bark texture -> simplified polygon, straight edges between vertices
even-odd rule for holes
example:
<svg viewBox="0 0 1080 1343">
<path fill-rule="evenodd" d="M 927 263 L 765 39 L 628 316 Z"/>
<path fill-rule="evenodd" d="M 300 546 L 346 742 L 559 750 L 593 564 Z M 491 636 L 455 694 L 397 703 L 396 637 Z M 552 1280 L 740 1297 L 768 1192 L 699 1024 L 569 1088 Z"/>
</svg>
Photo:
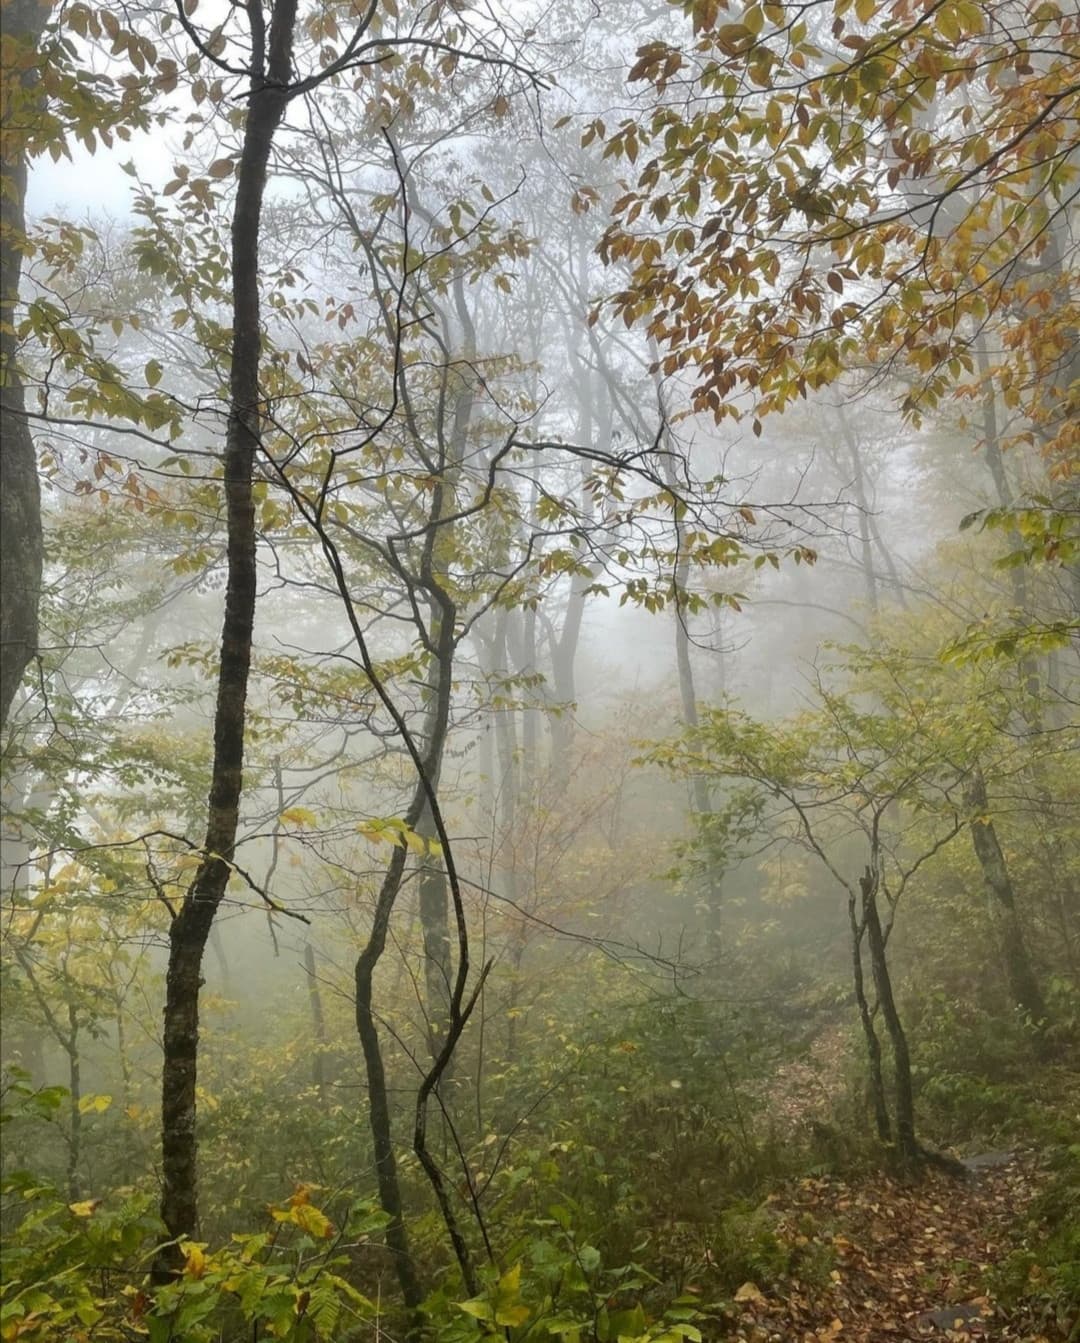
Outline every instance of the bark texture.
<svg viewBox="0 0 1080 1343">
<path fill-rule="evenodd" d="M 35 450 L 25 413 L 24 391 L 17 365 L 17 340 L 14 329 L 15 310 L 18 302 L 25 234 L 26 144 L 17 127 L 33 116 L 35 73 L 34 60 L 50 11 L 50 5 L 36 0 L 9 0 L 2 6 L 5 64 L 3 160 L 0 164 L 0 727 L 5 723 L 23 675 L 38 648 L 38 609 L 42 572 L 42 540 L 39 485 Z M 23 73 L 10 73 L 12 64 L 28 66 Z"/>
<path fill-rule="evenodd" d="M 224 455 L 228 569 L 214 728 L 214 747 L 204 857 L 171 927 L 165 1001 L 162 1106 L 162 1216 L 171 1238 L 194 1236 L 198 1231 L 196 1090 L 202 957 L 225 890 L 236 843 L 242 789 L 246 705 L 256 598 L 256 547 L 252 485 L 254 459 L 260 436 L 259 382 L 261 347 L 258 270 L 260 225 L 270 151 L 287 102 L 297 0 L 277 0 L 268 41 L 263 32 L 263 13 L 257 0 L 250 7 L 253 56 L 248 109 L 232 225 L 233 327 L 229 414 Z"/>
</svg>

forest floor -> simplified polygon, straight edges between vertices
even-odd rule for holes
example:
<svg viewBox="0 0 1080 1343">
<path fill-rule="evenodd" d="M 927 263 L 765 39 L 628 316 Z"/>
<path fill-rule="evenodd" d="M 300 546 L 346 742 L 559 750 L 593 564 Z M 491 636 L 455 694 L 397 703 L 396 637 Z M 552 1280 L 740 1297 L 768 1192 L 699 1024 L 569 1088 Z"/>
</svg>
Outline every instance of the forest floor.
<svg viewBox="0 0 1080 1343">
<path fill-rule="evenodd" d="M 970 1343 L 1055 1343 L 1061 1334 L 1045 1335 L 1032 1321 L 994 1301 L 989 1291 L 992 1274 L 1018 1245 L 1027 1210 L 1043 1184 L 1037 1155 L 1020 1152 L 992 1152 L 969 1158 L 966 1179 L 929 1168 L 917 1181 L 902 1181 L 876 1172 L 849 1179 L 828 1175 L 795 1181 L 768 1199 L 778 1241 L 791 1250 L 792 1276 L 772 1294 L 747 1281 L 738 1291 L 726 1338 L 754 1343 L 913 1343 L 918 1339 L 966 1340 Z M 791 1131 L 817 1122 L 828 1113 L 830 1080 L 840 1075 L 847 1049 L 846 1031 L 827 1029 L 813 1041 L 804 1059 L 786 1064 L 772 1079 L 766 1103 L 775 1122 Z"/>
<path fill-rule="evenodd" d="M 794 1271 L 779 1293 L 771 1296 L 749 1281 L 738 1290 L 731 1338 L 756 1343 L 819 1343 L 905 1343 L 924 1338 L 1051 1343 L 1022 1319 L 1010 1319 L 988 1294 L 986 1272 L 1004 1260 L 1016 1242 L 1017 1228 L 1039 1185 L 1037 1164 L 1029 1157 L 1001 1153 L 1000 1163 L 972 1171 L 966 1180 L 933 1171 L 914 1184 L 880 1176 L 853 1182 L 834 1177 L 805 1178 L 770 1199 L 779 1241 L 794 1248 Z M 799 1276 L 800 1260 L 810 1269 L 804 1281 Z M 826 1280 L 820 1265 L 832 1261 Z"/>
</svg>

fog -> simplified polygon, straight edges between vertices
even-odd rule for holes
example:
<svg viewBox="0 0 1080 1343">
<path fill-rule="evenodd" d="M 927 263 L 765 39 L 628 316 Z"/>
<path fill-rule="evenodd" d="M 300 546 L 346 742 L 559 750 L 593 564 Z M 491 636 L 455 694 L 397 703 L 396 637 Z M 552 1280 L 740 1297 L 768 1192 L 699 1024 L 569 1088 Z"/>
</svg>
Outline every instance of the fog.
<svg viewBox="0 0 1080 1343">
<path fill-rule="evenodd" d="M 1071 1338 L 1077 1015 L 1080 964 L 1076 430 L 1078 405 L 1075 23 L 1022 2 L 998 39 L 961 5 L 898 34 L 905 5 L 485 5 L 261 6 L 223 10 L 54 13 L 5 104 L 29 109 L 6 172 L 5 441 L 5 659 L 17 659 L 3 735 L 4 1230 L 14 1338 L 291 1339 L 542 1337 L 580 1342 L 923 1337 L 960 1306 L 975 1338 Z M 956 1240 L 911 1265 L 881 1229 L 895 1215 L 911 1244 L 956 1199 Z M 958 54 L 954 83 L 935 65 L 941 42 Z"/>
</svg>

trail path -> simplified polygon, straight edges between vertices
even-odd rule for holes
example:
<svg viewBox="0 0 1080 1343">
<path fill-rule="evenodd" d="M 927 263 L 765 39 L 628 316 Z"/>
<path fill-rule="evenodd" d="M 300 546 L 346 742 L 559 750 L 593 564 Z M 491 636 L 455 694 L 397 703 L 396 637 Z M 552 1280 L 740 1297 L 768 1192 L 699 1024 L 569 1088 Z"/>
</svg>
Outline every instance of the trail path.
<svg viewBox="0 0 1080 1343">
<path fill-rule="evenodd" d="M 988 1295 L 987 1270 L 1002 1262 L 1014 1247 L 1026 1210 L 1039 1189 L 1038 1163 L 1031 1155 L 992 1151 L 969 1159 L 966 1180 L 931 1170 L 915 1184 L 878 1175 L 849 1180 L 831 1176 L 801 1180 L 770 1198 L 779 1238 L 794 1251 L 795 1275 L 771 1296 L 752 1283 L 743 1284 L 725 1339 L 764 1343 L 914 1343 L 918 1339 L 963 1340 L 974 1343 L 1057 1343 L 1008 1313 Z M 833 1025 L 820 1032 L 802 1057 L 780 1067 L 759 1099 L 778 1128 L 795 1134 L 829 1115 L 832 1088 L 843 1073 L 851 1039 L 847 1027 Z"/>
<path fill-rule="evenodd" d="M 1045 1337 L 1006 1316 L 987 1294 L 984 1270 L 1006 1257 L 1025 1208 L 1036 1191 L 1038 1177 L 1030 1159 L 1010 1154 L 994 1154 L 964 1181 L 931 1171 L 914 1186 L 883 1177 L 853 1183 L 831 1177 L 804 1180 L 772 1199 L 780 1238 L 795 1249 L 795 1273 L 775 1297 L 748 1283 L 740 1289 L 730 1338 L 759 1343 L 820 1343 L 903 1343 L 926 1338 L 1035 1343 Z M 824 1284 L 821 1264 L 835 1260 Z M 807 1282 L 799 1278 L 799 1261 L 807 1264 Z"/>
</svg>

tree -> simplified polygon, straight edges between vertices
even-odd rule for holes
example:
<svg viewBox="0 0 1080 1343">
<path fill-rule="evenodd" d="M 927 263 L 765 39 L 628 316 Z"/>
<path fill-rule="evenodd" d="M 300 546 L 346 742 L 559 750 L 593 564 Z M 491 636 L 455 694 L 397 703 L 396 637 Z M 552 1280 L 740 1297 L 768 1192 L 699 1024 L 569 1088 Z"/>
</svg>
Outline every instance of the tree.
<svg viewBox="0 0 1080 1343">
<path fill-rule="evenodd" d="M 26 666 L 37 651 L 37 606 L 42 564 L 40 502 L 35 451 L 24 411 L 22 385 L 16 361 L 15 309 L 18 303 L 25 233 L 26 143 L 17 130 L 20 119 L 34 114 L 34 87 L 37 81 L 37 49 L 50 11 L 40 0 L 10 0 L 4 6 L 3 119 L 4 131 L 0 177 L 0 436 L 0 525 L 2 572 L 0 583 L 0 727 L 4 724 Z"/>
<path fill-rule="evenodd" d="M 649 759 L 686 776 L 736 784 L 712 813 L 700 819 L 700 841 L 705 861 L 729 868 L 743 856 L 776 846 L 797 846 L 817 858 L 846 896 L 853 988 L 866 1047 L 877 1133 L 882 1142 L 894 1141 L 902 1164 L 913 1166 L 928 1155 L 917 1137 L 910 1048 L 898 1007 L 887 951 L 901 897 L 920 869 L 957 836 L 963 826 L 956 779 L 941 778 L 939 750 L 933 740 L 913 739 L 900 717 L 863 708 L 855 698 L 817 684 L 818 708 L 774 727 L 727 708 L 712 708 L 682 738 L 652 749 Z M 893 1106 L 888 1103 L 876 1018 L 880 1012 L 891 1048 L 893 1071 Z M 869 960 L 872 993 L 867 986 L 864 956 Z"/>
<path fill-rule="evenodd" d="M 3 447 L 0 451 L 0 551 L 0 726 L 4 725 L 27 664 L 37 654 L 38 619 L 43 553 L 36 453 L 29 420 L 36 412 L 27 402 L 29 335 L 45 340 L 68 367 L 79 364 L 90 385 L 111 384 L 111 372 L 95 361 L 88 343 L 73 337 L 64 313 L 46 301 L 47 321 L 19 315 L 24 258 L 51 252 L 54 262 L 80 248 L 80 231 L 59 222 L 52 244 L 28 235 L 24 206 L 29 162 L 47 152 L 56 160 L 70 155 L 74 140 L 92 152 L 164 118 L 152 109 L 158 88 L 176 78 L 167 61 L 158 69 L 155 45 L 105 11 L 101 17 L 82 4 L 66 7 L 54 18 L 49 0 L 4 0 L 4 37 L 0 95 L 3 136 L 0 151 L 0 425 Z M 129 68 L 100 74 L 76 56 L 76 42 L 98 42 L 104 37 Z"/>
<path fill-rule="evenodd" d="M 605 259 L 629 266 L 631 279 L 610 300 L 628 324 L 643 321 L 659 345 L 663 373 L 685 370 L 695 378 L 694 408 L 722 418 L 754 411 L 755 423 L 853 369 L 872 379 L 885 368 L 902 383 L 902 410 L 916 420 L 951 396 L 978 405 L 986 387 L 997 389 L 1013 420 L 1001 445 L 1035 441 L 1060 477 L 1067 476 L 1078 447 L 1080 381 L 1075 221 L 1080 24 L 1072 6 L 1039 0 L 978 5 L 962 0 L 924 6 L 909 0 L 832 0 L 825 6 L 696 0 L 686 7 L 694 34 L 682 42 L 654 41 L 641 48 L 630 75 L 652 98 L 615 129 L 594 120 L 585 137 L 605 141 L 605 154 L 642 164 L 619 200 L 601 247 Z"/>
</svg>

